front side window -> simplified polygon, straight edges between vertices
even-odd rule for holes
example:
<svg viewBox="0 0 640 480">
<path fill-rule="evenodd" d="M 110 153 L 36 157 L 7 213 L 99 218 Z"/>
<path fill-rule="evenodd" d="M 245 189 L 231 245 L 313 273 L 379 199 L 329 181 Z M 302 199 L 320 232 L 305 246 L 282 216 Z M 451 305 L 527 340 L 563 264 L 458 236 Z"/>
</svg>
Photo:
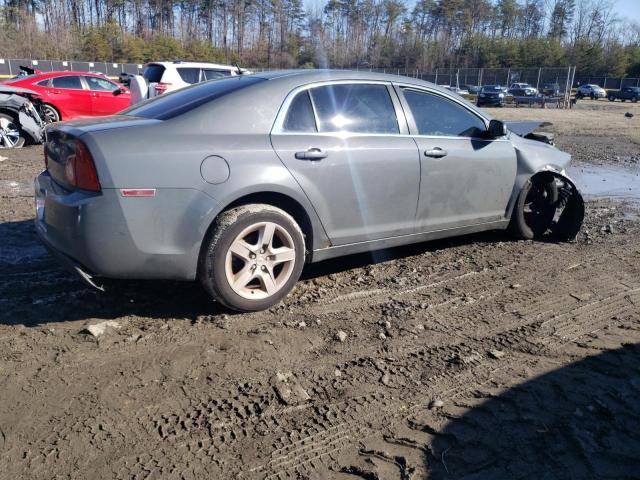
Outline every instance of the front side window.
<svg viewBox="0 0 640 480">
<path fill-rule="evenodd" d="M 314 133 L 317 131 L 314 113 L 308 91 L 304 91 L 297 94 L 290 105 L 283 125 L 283 131 L 290 132 L 303 132 Z"/>
<path fill-rule="evenodd" d="M 228 70 L 203 69 L 202 71 L 204 79 L 209 80 L 211 80 L 231 76 L 231 72 L 232 71 Z"/>
<path fill-rule="evenodd" d="M 90 90 L 95 91 L 106 91 L 111 92 L 119 88 L 118 86 L 109 81 L 105 79 L 100 78 L 91 76 L 86 76 L 84 77 L 88 84 Z"/>
<path fill-rule="evenodd" d="M 182 80 L 187 83 L 192 84 L 198 83 L 200 80 L 200 68 L 182 67 L 184 68 L 176 68 Z"/>
<path fill-rule="evenodd" d="M 339 84 L 319 87 L 310 89 L 310 94 L 314 104 L 318 118 L 318 132 L 345 132 L 391 134 L 399 134 L 399 129 L 395 110 L 386 86 L 375 84 Z"/>
<path fill-rule="evenodd" d="M 79 76 L 64 76 L 62 77 L 56 77 L 52 79 L 52 87 L 56 88 L 67 89 L 75 89 L 82 90 L 83 88 L 81 81 Z"/>
<path fill-rule="evenodd" d="M 437 95 L 409 89 L 404 89 L 403 93 L 413 115 L 419 135 L 442 136 L 482 137 L 487 130 L 483 120 L 465 108 L 453 101 Z"/>
</svg>

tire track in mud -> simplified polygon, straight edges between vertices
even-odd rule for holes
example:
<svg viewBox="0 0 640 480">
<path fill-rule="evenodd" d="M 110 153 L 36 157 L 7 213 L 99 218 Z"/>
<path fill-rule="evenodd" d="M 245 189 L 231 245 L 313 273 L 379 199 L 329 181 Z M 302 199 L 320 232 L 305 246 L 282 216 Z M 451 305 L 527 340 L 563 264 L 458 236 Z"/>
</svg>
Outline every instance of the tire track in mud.
<svg viewBox="0 0 640 480">
<path fill-rule="evenodd" d="M 485 354 L 489 346 L 506 347 L 514 351 L 541 350 L 545 343 L 541 341 L 554 323 L 575 318 L 588 323 L 590 331 L 604 312 L 628 313 L 631 303 L 624 298 L 636 298 L 637 291 L 612 277 L 604 275 L 592 279 L 584 287 L 601 294 L 586 305 L 566 291 L 561 281 L 553 286 L 510 289 L 502 281 L 487 299 L 490 305 L 465 305 L 450 311 L 443 321 L 451 324 L 454 330 L 467 331 L 462 340 L 447 346 L 427 347 L 422 346 L 390 348 L 388 354 L 396 358 L 378 364 L 370 357 L 360 357 L 338 366 L 342 376 L 336 379 L 298 374 L 300 381 L 312 395 L 312 403 L 298 408 L 282 407 L 267 382 L 254 385 L 254 392 L 261 400 L 256 404 L 247 391 L 229 391 L 215 410 L 210 407 L 220 394 L 203 400 L 186 410 L 146 421 L 154 423 L 149 433 L 156 431 L 163 441 L 184 449 L 196 458 L 233 457 L 243 453 L 242 445 L 251 444 L 265 459 L 246 460 L 251 466 L 249 470 L 221 464 L 222 471 L 252 478 L 286 478 L 297 475 L 306 475 L 326 466 L 338 466 L 337 458 L 342 450 L 377 434 L 395 422 L 401 422 L 413 411 L 423 409 L 434 398 L 453 399 L 489 380 L 505 366 Z M 385 373 L 390 374 L 389 389 L 377 394 L 349 396 L 349 391 L 360 391 L 373 384 Z M 468 275 L 445 282 L 461 289 L 471 289 Z M 426 311 L 425 318 L 449 310 L 449 301 Z M 580 330 L 582 323 L 567 330 L 571 340 L 588 331 Z M 554 335 L 554 342 L 567 341 L 567 334 Z M 501 292 L 506 295 L 499 304 L 494 300 Z M 557 295 L 545 299 L 555 289 Z M 572 326 L 570 322 L 561 326 L 565 329 Z M 476 330 L 468 330 L 474 324 L 479 326 Z M 512 305 L 511 310 L 505 310 L 504 305 Z M 476 285 L 479 291 L 487 288 Z"/>
</svg>

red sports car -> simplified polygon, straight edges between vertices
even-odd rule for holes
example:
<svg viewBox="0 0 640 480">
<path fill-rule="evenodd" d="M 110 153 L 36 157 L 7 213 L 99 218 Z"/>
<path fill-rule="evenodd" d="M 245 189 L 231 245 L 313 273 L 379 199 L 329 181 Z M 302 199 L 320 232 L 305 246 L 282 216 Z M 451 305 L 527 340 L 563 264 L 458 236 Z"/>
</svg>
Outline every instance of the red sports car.
<svg viewBox="0 0 640 480">
<path fill-rule="evenodd" d="M 70 72 L 52 72 L 30 75 L 5 83 L 13 86 L 26 88 L 39 93 L 44 104 L 43 111 L 46 121 L 49 122 L 89 117 L 111 115 L 129 107 L 130 99 L 130 93 L 128 89 L 101 74 L 85 72 Z"/>
</svg>

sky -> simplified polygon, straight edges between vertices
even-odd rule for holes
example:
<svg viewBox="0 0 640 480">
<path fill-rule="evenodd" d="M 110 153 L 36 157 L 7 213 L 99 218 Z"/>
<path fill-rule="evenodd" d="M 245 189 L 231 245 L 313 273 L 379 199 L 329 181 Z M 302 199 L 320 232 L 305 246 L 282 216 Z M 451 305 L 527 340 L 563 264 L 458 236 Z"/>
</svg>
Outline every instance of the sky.
<svg viewBox="0 0 640 480">
<path fill-rule="evenodd" d="M 640 22 L 640 0 L 615 0 L 615 4 L 614 8 L 619 17 L 629 19 L 635 21 Z M 304 0 L 305 5 L 310 8 L 320 5 L 324 5 L 325 0 Z M 407 0 L 407 4 L 413 4 L 413 0 Z"/>
<path fill-rule="evenodd" d="M 640 22 L 640 0 L 617 0 L 615 8 L 618 15 L 622 18 L 628 18 L 628 19 Z"/>
</svg>

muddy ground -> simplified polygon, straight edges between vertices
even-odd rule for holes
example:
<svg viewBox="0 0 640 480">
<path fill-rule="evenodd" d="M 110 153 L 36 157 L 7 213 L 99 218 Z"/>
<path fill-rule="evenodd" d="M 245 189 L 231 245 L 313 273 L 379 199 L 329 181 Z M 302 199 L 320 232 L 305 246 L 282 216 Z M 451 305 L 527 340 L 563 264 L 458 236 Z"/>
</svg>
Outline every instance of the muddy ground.
<svg viewBox="0 0 640 480">
<path fill-rule="evenodd" d="M 511 118 L 553 117 L 558 144 L 575 155 L 578 172 L 605 163 L 610 169 L 625 169 L 627 196 L 588 200 L 585 226 L 574 243 L 514 242 L 502 233 L 487 233 L 341 259 L 311 266 L 286 302 L 267 312 L 233 315 L 211 302 L 197 284 L 121 282 L 105 295 L 90 290 L 59 267 L 36 241 L 31 221 L 34 212 L 30 180 L 43 166 L 40 147 L 0 154 L 0 479 L 100 478 L 203 478 L 472 479 L 639 478 L 640 454 L 640 223 L 638 210 L 640 155 L 640 110 L 637 106 L 584 101 L 573 112 L 504 109 L 496 115 Z M 623 128 L 607 127 L 627 110 L 636 113 Z M 113 320 L 97 338 L 86 331 L 86 326 Z"/>
</svg>

